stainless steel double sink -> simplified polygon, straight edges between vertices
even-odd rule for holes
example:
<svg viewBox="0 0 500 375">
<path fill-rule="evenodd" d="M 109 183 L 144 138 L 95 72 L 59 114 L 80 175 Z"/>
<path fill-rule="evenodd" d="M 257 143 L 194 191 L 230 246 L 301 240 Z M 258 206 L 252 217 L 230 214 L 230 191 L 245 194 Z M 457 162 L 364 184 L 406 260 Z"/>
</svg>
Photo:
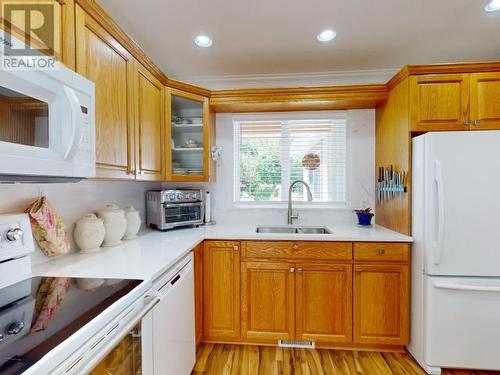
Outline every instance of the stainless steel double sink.
<svg viewBox="0 0 500 375">
<path fill-rule="evenodd" d="M 334 233 L 324 226 L 258 226 L 256 230 L 257 233 L 269 233 L 298 234 L 332 234 Z"/>
</svg>

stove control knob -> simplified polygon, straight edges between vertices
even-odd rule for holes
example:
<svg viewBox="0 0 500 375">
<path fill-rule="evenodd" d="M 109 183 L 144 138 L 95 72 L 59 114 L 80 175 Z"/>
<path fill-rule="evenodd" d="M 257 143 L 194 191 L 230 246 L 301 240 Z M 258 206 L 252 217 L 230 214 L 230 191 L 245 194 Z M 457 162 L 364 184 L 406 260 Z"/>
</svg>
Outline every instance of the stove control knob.
<svg viewBox="0 0 500 375">
<path fill-rule="evenodd" d="M 184 195 L 182 193 L 178 193 L 177 196 L 177 200 L 179 200 L 179 201 L 183 199 L 184 197 Z"/>
<path fill-rule="evenodd" d="M 6 330 L 6 333 L 10 335 L 16 335 L 18 334 L 24 329 L 25 325 L 23 321 L 15 321 L 8 326 Z"/>
<path fill-rule="evenodd" d="M 9 229 L 6 234 L 6 238 L 10 241 L 17 241 L 21 239 L 23 235 L 23 231 L 19 228 L 15 228 L 13 229 Z"/>
<path fill-rule="evenodd" d="M 170 202 L 171 201 L 175 200 L 175 194 L 169 194 L 168 199 L 169 197 Z"/>
</svg>

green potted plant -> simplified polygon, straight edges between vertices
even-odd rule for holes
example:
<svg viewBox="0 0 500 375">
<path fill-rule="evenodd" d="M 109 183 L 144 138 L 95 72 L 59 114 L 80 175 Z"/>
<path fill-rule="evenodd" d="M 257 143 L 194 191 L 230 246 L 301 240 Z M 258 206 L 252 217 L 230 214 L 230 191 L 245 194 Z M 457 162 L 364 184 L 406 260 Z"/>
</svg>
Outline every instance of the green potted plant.
<svg viewBox="0 0 500 375">
<path fill-rule="evenodd" d="M 365 209 L 356 209 L 352 212 L 355 212 L 358 218 L 358 224 L 364 226 L 370 226 L 372 218 L 374 215 L 371 208 L 367 208 Z"/>
</svg>

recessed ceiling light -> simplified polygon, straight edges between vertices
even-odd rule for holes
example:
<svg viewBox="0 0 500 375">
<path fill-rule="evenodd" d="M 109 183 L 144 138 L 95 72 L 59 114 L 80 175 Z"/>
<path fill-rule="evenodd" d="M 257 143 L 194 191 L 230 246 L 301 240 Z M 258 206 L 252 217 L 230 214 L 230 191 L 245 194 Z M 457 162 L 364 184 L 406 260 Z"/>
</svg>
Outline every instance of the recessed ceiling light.
<svg viewBox="0 0 500 375">
<path fill-rule="evenodd" d="M 326 29 L 317 34 L 317 40 L 321 42 L 325 42 L 330 41 L 336 37 L 336 33 L 335 31 L 330 29 Z"/>
<path fill-rule="evenodd" d="M 492 1 L 484 7 L 485 11 L 489 12 L 500 11 L 500 0 L 492 0 Z"/>
<path fill-rule="evenodd" d="M 205 48 L 212 46 L 213 42 L 211 38 L 205 35 L 199 35 L 194 38 L 194 42 L 198 47 Z"/>
</svg>

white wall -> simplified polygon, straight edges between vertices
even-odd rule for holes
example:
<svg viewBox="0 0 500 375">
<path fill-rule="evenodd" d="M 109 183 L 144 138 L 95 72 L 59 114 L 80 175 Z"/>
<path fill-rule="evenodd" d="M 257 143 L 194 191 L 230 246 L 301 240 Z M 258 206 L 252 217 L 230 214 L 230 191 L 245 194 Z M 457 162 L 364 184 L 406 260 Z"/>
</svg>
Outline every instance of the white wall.
<svg viewBox="0 0 500 375">
<path fill-rule="evenodd" d="M 132 205 L 140 211 L 144 223 L 145 219 L 145 192 L 152 189 L 159 188 L 160 184 L 141 182 L 97 181 L 86 180 L 78 183 L 36 184 L 26 184 L 0 185 L 0 213 L 14 213 L 23 212 L 30 203 L 40 195 L 46 195 L 65 223 L 70 234 L 72 234 L 74 223 L 86 213 L 93 212 L 101 208 L 107 203 L 112 202 L 116 203 L 122 207 Z M 41 252 L 37 252 L 33 258 L 33 263 L 39 263 L 48 259 Z M 71 251 L 75 251 L 76 247 L 72 241 Z"/>
<path fill-rule="evenodd" d="M 370 109 L 366 110 L 354 110 L 348 111 L 348 173 L 347 177 L 348 205 L 347 209 L 299 209 L 299 222 L 313 224 L 329 223 L 334 224 L 355 222 L 355 216 L 352 212 L 353 208 L 368 207 L 374 207 L 375 203 L 374 181 L 375 149 L 375 110 Z M 221 114 L 216 116 L 216 144 L 223 147 L 223 155 L 217 166 L 217 182 L 213 184 L 208 184 L 203 187 L 212 190 L 214 202 L 214 216 L 218 223 L 244 223 L 275 224 L 286 223 L 286 208 L 268 208 L 264 209 L 240 208 L 233 207 L 233 114 L 227 113 Z"/>
</svg>

